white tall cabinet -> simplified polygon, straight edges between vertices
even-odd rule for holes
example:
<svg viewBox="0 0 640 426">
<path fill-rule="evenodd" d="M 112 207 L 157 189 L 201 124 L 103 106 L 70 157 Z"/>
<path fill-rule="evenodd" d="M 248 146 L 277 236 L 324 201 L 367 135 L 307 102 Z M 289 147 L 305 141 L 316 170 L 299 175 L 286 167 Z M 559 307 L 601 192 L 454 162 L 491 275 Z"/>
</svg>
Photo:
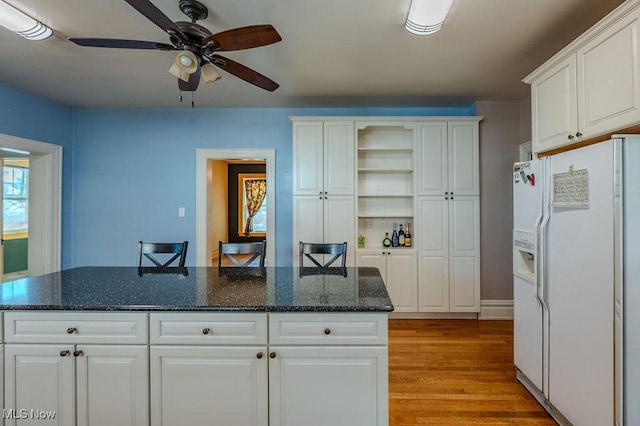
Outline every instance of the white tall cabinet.
<svg viewBox="0 0 640 426">
<path fill-rule="evenodd" d="M 353 122 L 348 121 L 308 120 L 293 120 L 293 177 L 294 181 L 293 196 L 293 241 L 294 253 L 293 264 L 297 266 L 298 262 L 297 249 L 299 241 L 310 242 L 347 242 L 348 251 L 347 258 L 348 265 L 353 266 L 355 239 L 354 227 L 355 213 L 354 137 Z"/>
<path fill-rule="evenodd" d="M 418 233 L 417 244 L 418 250 L 419 312 L 480 312 L 479 191 L 479 153 L 478 122 L 471 122 L 426 123 L 418 125 L 419 138 L 417 151 L 423 165 L 418 171 Z"/>
<path fill-rule="evenodd" d="M 380 270 L 397 313 L 476 313 L 480 311 L 480 275 L 479 216 L 480 200 L 479 177 L 479 124 L 481 117 L 293 117 L 294 178 L 293 202 L 294 265 L 298 264 L 298 241 L 349 242 L 348 265 L 376 267 Z M 414 241 L 411 247 L 383 247 L 382 241 L 387 231 L 391 237 L 393 223 L 409 227 Z"/>
</svg>

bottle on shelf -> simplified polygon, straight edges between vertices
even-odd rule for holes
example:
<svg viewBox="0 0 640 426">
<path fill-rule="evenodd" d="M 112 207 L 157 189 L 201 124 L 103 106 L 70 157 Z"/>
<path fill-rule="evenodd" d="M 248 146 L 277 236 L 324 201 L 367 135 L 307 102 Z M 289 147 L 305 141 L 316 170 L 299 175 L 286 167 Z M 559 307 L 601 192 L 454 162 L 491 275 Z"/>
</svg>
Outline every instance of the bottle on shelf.
<svg viewBox="0 0 640 426">
<path fill-rule="evenodd" d="M 408 221 L 405 225 L 405 230 L 406 228 L 405 235 L 405 247 L 411 247 L 412 245 L 412 237 L 409 228 L 409 224 Z"/>
<path fill-rule="evenodd" d="M 398 247 L 399 245 L 399 238 L 397 230 L 397 224 L 395 223 L 393 223 L 393 230 L 391 239 L 393 248 L 394 247 Z"/>
<path fill-rule="evenodd" d="M 399 224 L 398 238 L 399 246 L 403 247 L 405 246 L 406 240 L 405 233 L 403 229 L 403 224 Z"/>
<path fill-rule="evenodd" d="M 385 247 L 390 247 L 392 244 L 391 240 L 389 237 L 389 233 L 387 232 L 385 232 L 385 236 L 382 242 L 382 245 Z"/>
</svg>

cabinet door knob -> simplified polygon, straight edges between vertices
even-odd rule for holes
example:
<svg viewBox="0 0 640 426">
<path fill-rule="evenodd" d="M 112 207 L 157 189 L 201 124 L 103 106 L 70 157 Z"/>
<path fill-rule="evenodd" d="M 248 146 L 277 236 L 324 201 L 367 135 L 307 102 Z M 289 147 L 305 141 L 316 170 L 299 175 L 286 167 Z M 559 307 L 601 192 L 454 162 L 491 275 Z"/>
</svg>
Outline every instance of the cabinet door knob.
<svg viewBox="0 0 640 426">
<path fill-rule="evenodd" d="M 568 135 L 568 139 L 571 140 L 575 139 L 574 138 L 574 136 L 572 135 Z"/>
<path fill-rule="evenodd" d="M 582 135 L 582 133 L 578 132 L 576 133 L 576 137 L 581 137 Z"/>
<path fill-rule="evenodd" d="M 276 354 L 275 352 L 271 352 L 269 355 L 270 358 L 272 359 L 276 358 Z"/>
<path fill-rule="evenodd" d="M 71 353 L 70 352 L 69 350 L 63 350 L 60 352 L 60 356 L 63 357 L 67 356 Z"/>
<path fill-rule="evenodd" d="M 330 335 L 331 333 L 331 329 L 329 328 L 325 328 L 324 330 L 324 334 L 326 335 Z"/>
<path fill-rule="evenodd" d="M 445 192 L 445 195 L 448 195 L 449 193 L 450 192 Z"/>
<path fill-rule="evenodd" d="M 202 331 L 202 332 L 204 335 L 208 335 L 211 331 L 210 328 L 204 328 Z"/>
<path fill-rule="evenodd" d="M 74 357 L 83 356 L 84 354 L 82 350 L 75 350 L 73 353 Z"/>
<path fill-rule="evenodd" d="M 448 200 L 449 198 L 450 197 L 445 197 L 445 200 Z"/>
<path fill-rule="evenodd" d="M 263 352 L 258 352 L 256 356 L 258 359 L 262 359 L 264 355 Z"/>
<path fill-rule="evenodd" d="M 67 333 L 70 334 L 76 333 L 78 331 L 76 327 L 70 327 L 67 329 Z"/>
</svg>

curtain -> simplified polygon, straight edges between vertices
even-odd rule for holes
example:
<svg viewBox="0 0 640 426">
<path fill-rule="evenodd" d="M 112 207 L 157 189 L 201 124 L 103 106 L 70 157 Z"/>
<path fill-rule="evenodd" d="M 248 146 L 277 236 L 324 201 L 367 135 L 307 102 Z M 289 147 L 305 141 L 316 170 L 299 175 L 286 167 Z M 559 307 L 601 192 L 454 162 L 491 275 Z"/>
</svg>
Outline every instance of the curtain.
<svg viewBox="0 0 640 426">
<path fill-rule="evenodd" d="M 266 193 L 266 179 L 247 179 L 244 181 L 246 198 L 246 205 L 248 212 L 248 216 L 244 232 L 248 236 L 253 229 L 252 220 L 259 210 L 264 200 Z"/>
</svg>

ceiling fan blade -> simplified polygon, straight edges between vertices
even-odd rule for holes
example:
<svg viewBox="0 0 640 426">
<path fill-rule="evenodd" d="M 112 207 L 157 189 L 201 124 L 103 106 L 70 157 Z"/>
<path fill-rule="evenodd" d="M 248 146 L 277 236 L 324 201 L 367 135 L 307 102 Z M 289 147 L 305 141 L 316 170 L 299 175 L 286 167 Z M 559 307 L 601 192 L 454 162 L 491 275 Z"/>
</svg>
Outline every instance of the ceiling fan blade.
<svg viewBox="0 0 640 426">
<path fill-rule="evenodd" d="M 265 76 L 245 66 L 227 58 L 217 55 L 212 55 L 211 60 L 213 64 L 226 71 L 252 84 L 268 91 L 273 91 L 277 89 L 279 85 Z"/>
<path fill-rule="evenodd" d="M 70 41 L 80 46 L 95 47 L 113 48 L 136 49 L 146 49 L 169 50 L 177 50 L 174 46 L 167 44 L 154 42 L 131 40 L 113 39 L 91 38 L 69 38 Z"/>
<path fill-rule="evenodd" d="M 195 91 L 199 85 L 201 74 L 201 67 L 199 62 L 197 68 L 194 73 L 190 74 L 188 82 L 178 79 L 178 85 L 180 91 Z"/>
<path fill-rule="evenodd" d="M 124 0 L 148 19 L 167 33 L 174 33 L 181 39 L 185 41 L 189 39 L 188 38 L 181 29 L 162 12 L 153 4 L 148 0 Z"/>
<path fill-rule="evenodd" d="M 201 41 L 204 47 L 208 42 L 213 41 L 220 46 L 220 51 L 228 51 L 248 49 L 267 45 L 279 42 L 282 38 L 272 25 L 253 25 L 234 29 L 218 33 L 205 38 Z"/>
</svg>

